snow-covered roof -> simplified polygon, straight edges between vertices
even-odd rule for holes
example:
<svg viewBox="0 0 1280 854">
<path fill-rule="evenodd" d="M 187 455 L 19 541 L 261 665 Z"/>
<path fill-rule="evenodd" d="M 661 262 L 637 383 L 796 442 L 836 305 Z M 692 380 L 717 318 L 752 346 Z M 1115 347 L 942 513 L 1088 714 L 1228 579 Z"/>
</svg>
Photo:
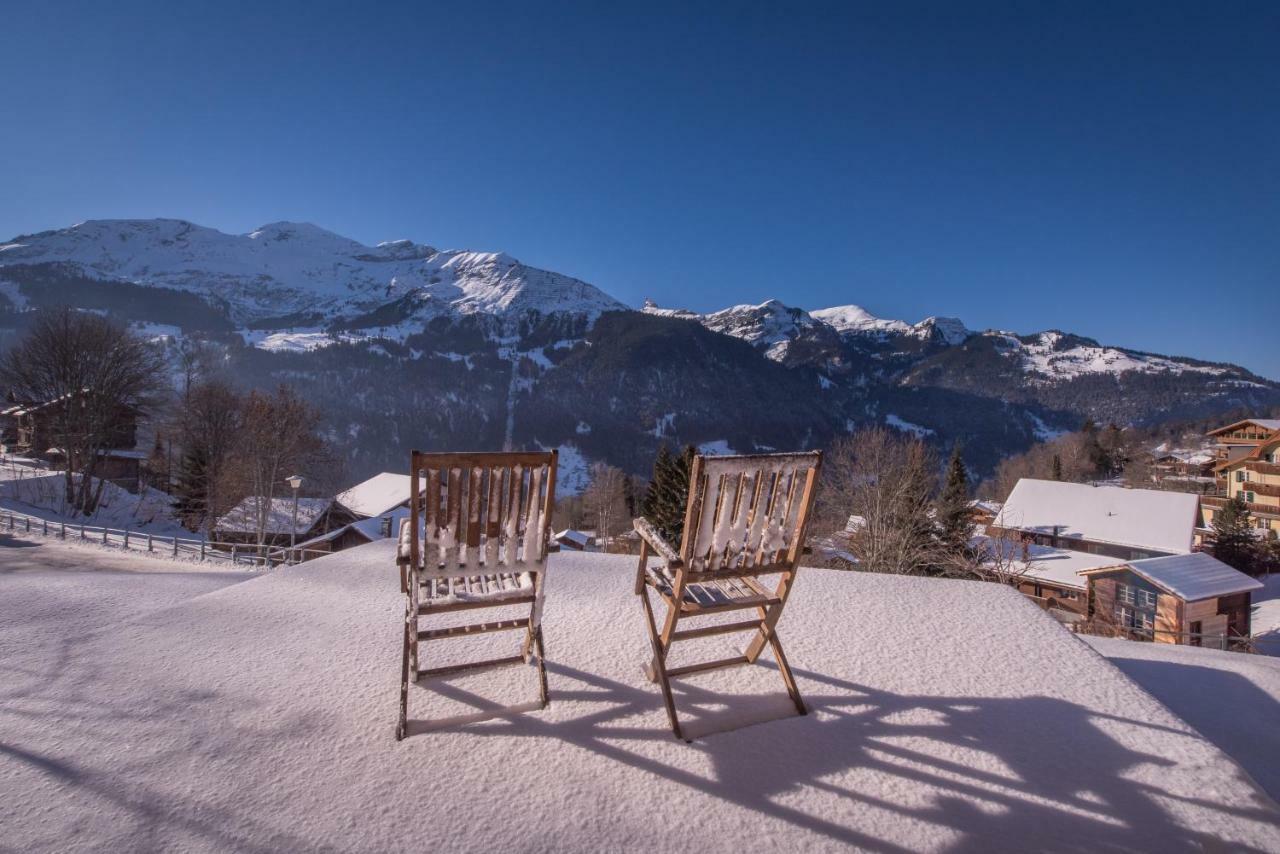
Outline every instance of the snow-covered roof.
<svg viewBox="0 0 1280 854">
<path fill-rule="evenodd" d="M 350 488 L 336 497 L 337 502 L 357 515 L 368 517 L 379 516 L 408 501 L 411 493 L 411 477 L 407 474 L 402 474 L 391 472 L 383 472 Z"/>
<path fill-rule="evenodd" d="M 660 690 L 640 673 L 649 647 L 639 619 L 632 619 L 634 557 L 564 551 L 551 557 L 544 621 L 551 703 L 539 709 L 536 670 L 520 665 L 410 685 L 410 736 L 395 741 L 404 600 L 395 578 L 395 542 L 379 541 L 208 592 L 207 570 L 193 572 L 187 596 L 177 593 L 182 565 L 154 560 L 165 572 L 0 572 L 0 627 L 21 624 L 3 659 L 19 681 L 4 703 L 5 774 L 0 774 L 6 845 L 16 850 L 81 849 L 516 850 L 552 846 L 568 851 L 630 850 L 736 852 L 750 849 L 928 851 L 983 850 L 1185 850 L 1192 839 L 1226 850 L 1280 851 L 1280 809 L 1231 758 L 1017 593 L 1003 585 L 812 569 L 799 574 L 779 631 L 810 714 L 797 717 L 773 663 L 721 670 L 677 681 L 676 702 L 693 745 L 672 738 Z M 487 658 L 519 651 L 518 633 L 495 631 L 446 653 Z M 93 625 L 94 656 L 65 657 L 67 618 Z M 387 804 L 420 803 L 429 792 L 429 820 L 411 821 Z M 722 657 L 702 644 L 732 648 L 730 640 L 676 646 L 675 656 Z M 654 830 L 661 824 L 689 829 L 675 835 Z M 1222 715 L 1240 714 L 1235 704 L 1218 704 Z"/>
<path fill-rule="evenodd" d="M 566 529 L 554 534 L 554 539 L 558 541 L 569 541 L 577 544 L 585 548 L 590 542 L 590 537 L 584 532 L 572 529 Z"/>
<path fill-rule="evenodd" d="M 1188 553 L 1191 549 L 1193 532 L 1199 513 L 1199 500 L 1195 494 L 1152 490 L 1132 489 L 1023 478 L 1015 486 L 993 524 L 998 527 L 1052 535 L 1056 529 L 1059 536 L 1172 553 Z"/>
<path fill-rule="evenodd" d="M 1206 553 L 1200 552 L 1190 554 L 1169 556 L 1126 562 L 1127 567 L 1152 583 L 1186 601 L 1194 601 L 1262 589 L 1263 585 L 1258 581 L 1236 570 Z"/>
<path fill-rule="evenodd" d="M 296 548 L 303 549 L 337 539 L 347 533 L 354 532 L 363 537 L 366 541 L 371 542 L 384 537 L 383 532 L 383 519 L 389 516 L 392 520 L 387 537 L 397 537 L 400 529 L 400 521 L 409 517 L 410 511 L 406 508 L 398 508 L 390 513 L 375 517 L 360 519 L 297 544 Z"/>
<path fill-rule="evenodd" d="M 269 534 L 288 534 L 292 531 L 298 535 L 308 531 L 321 515 L 333 505 L 332 498 L 299 498 L 297 508 L 297 526 L 292 528 L 294 504 L 293 497 L 279 497 L 272 499 L 268 508 L 264 533 Z M 258 529 L 258 515 L 265 498 L 250 496 L 241 501 L 238 505 L 218 520 L 215 530 L 233 533 L 255 533 Z"/>
<path fill-rule="evenodd" d="M 1038 580 L 1083 591 L 1087 588 L 1087 579 L 1079 573 L 1089 570 L 1122 565 L 1123 561 L 1118 558 L 1033 544 L 1028 544 L 1026 561 L 1019 556 L 1014 562 L 1017 568 L 1022 570 L 1025 579 Z M 1021 550 L 1021 545 L 1004 540 L 999 541 L 1003 548 Z M 986 540 L 990 544 L 997 541 Z"/>
</svg>

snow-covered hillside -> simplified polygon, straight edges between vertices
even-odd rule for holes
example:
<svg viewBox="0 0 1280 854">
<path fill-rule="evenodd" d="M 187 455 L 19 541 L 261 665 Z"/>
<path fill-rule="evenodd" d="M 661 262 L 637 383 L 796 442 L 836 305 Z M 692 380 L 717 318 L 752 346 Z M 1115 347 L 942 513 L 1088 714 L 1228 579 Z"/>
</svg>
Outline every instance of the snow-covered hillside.
<svg viewBox="0 0 1280 854">
<path fill-rule="evenodd" d="M 986 333 L 1000 339 L 999 345 L 1009 358 L 1016 360 L 1025 372 L 1050 380 L 1067 379 L 1088 374 L 1107 374 L 1118 375 L 1128 372 L 1181 374 L 1186 371 L 1217 375 L 1226 373 L 1225 367 L 1104 346 L 1093 341 L 1055 331 L 1049 331 L 1030 336 L 1017 336 L 1012 334 L 992 332 Z"/>
<path fill-rule="evenodd" d="M 231 320 L 239 325 L 295 313 L 320 314 L 327 320 L 356 316 L 395 301 L 411 297 L 413 313 L 420 319 L 447 313 L 507 316 L 528 311 L 593 315 L 625 306 L 581 280 L 523 265 L 507 254 L 446 250 L 399 240 L 370 247 L 308 223 L 277 222 L 238 236 L 178 220 L 152 220 L 91 220 L 68 228 L 22 236 L 0 246 L 0 267 L 54 263 L 71 265 L 90 278 L 167 287 L 194 293 L 227 308 Z"/>
</svg>

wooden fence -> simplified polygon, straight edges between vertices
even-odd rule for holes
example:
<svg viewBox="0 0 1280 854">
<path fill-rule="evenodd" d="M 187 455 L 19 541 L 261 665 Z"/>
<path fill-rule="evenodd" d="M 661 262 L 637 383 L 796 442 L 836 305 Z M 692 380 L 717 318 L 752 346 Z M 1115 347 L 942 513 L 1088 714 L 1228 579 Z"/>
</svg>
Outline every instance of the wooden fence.
<svg viewBox="0 0 1280 854">
<path fill-rule="evenodd" d="M 263 568 L 297 563 L 330 553 L 324 550 L 228 543 L 154 534 L 62 521 L 54 521 L 6 510 L 0 510 L 0 532 L 31 534 L 65 540 L 76 540 L 182 559 L 228 563 Z"/>
</svg>

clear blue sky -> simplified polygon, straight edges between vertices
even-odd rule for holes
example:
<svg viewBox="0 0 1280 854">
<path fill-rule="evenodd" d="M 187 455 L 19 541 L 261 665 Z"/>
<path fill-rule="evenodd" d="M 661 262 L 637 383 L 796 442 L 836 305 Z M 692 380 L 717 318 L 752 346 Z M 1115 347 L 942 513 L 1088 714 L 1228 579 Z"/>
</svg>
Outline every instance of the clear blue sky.
<svg viewBox="0 0 1280 854">
<path fill-rule="evenodd" d="M 1233 361 L 1280 379 L 1280 3 L 839 3 L 792 8 L 792 4 L 511 4 L 39 3 L 6 3 L 0 33 L 0 164 L 0 238 L 100 217 L 179 217 L 238 233 L 280 218 L 310 221 L 366 242 L 405 237 L 438 246 L 506 250 L 523 261 L 585 278 L 632 305 L 645 298 L 701 310 L 773 297 L 808 308 L 854 302 L 884 316 L 956 315 L 977 328 L 1062 328 L 1126 346 Z"/>
</svg>

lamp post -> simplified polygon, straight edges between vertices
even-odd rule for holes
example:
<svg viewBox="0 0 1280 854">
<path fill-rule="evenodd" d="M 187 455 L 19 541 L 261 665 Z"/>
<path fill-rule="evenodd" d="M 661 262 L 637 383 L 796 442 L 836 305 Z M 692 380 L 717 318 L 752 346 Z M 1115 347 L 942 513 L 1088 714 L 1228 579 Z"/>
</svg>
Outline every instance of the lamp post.
<svg viewBox="0 0 1280 854">
<path fill-rule="evenodd" d="M 294 551 L 296 544 L 297 521 L 298 507 L 298 492 L 304 477 L 297 475 L 293 475 L 286 479 L 293 491 L 293 502 L 292 519 L 290 539 L 290 548 L 291 562 L 296 562 L 297 555 Z"/>
</svg>

